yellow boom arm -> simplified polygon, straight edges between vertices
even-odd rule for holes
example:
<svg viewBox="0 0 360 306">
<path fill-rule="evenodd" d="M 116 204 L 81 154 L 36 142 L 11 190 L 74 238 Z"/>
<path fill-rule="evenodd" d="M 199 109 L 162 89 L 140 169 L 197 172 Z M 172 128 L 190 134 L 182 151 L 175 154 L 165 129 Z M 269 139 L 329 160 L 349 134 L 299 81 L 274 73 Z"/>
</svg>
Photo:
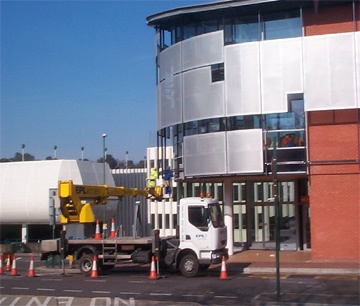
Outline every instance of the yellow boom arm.
<svg viewBox="0 0 360 306">
<path fill-rule="evenodd" d="M 126 196 L 133 196 L 131 197 L 141 196 L 147 198 L 152 198 L 159 201 L 162 200 L 162 190 L 161 186 L 157 186 L 154 188 L 147 188 L 140 190 L 136 188 L 114 187 L 109 187 L 106 185 L 93 186 L 89 185 L 76 185 L 70 180 L 58 182 L 58 195 L 60 199 L 60 207 L 62 215 L 61 218 L 61 223 L 80 223 L 93 222 L 95 221 L 95 217 L 91 207 L 98 204 L 106 205 L 108 197 L 113 196 L 118 197 L 119 200 Z M 91 201 L 91 203 L 87 203 L 87 201 Z"/>
</svg>

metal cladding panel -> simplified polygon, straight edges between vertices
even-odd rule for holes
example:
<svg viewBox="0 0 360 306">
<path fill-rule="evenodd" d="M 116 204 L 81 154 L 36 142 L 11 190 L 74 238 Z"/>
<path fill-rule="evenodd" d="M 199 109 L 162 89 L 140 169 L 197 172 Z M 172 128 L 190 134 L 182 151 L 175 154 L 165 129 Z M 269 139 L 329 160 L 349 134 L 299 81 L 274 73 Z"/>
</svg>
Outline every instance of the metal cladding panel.
<svg viewBox="0 0 360 306">
<path fill-rule="evenodd" d="M 197 36 L 187 39 L 182 42 L 182 65 L 183 63 L 182 71 L 213 64 L 223 63 L 224 59 L 223 58 L 224 47 L 223 31 L 217 31 Z"/>
<path fill-rule="evenodd" d="M 183 122 L 182 121 L 182 80 L 181 75 L 170 75 L 168 78 L 161 82 L 159 86 L 160 94 L 158 102 L 158 114 L 160 119 L 159 122 L 158 130 L 165 127 Z"/>
<path fill-rule="evenodd" d="M 83 184 L 83 179 L 79 167 L 79 162 L 75 160 L 53 160 L 49 161 L 18 162 L 10 163 L 0 163 L 0 219 L 3 224 L 19 223 L 30 224 L 49 224 L 49 189 L 57 189 L 59 180 L 72 180 L 78 184 Z M 83 175 L 86 181 L 86 177 L 94 175 L 94 171 L 98 171 L 100 169 L 94 169 L 91 162 L 84 162 L 83 169 L 87 163 L 89 168 L 88 173 Z"/>
<path fill-rule="evenodd" d="M 260 83 L 260 73 L 259 50 L 259 42 L 252 42 L 250 43 L 237 44 L 225 47 L 225 62 L 224 66 L 225 72 L 225 90 L 226 112 L 227 116 L 245 115 L 252 114 L 261 114 Z"/>
<path fill-rule="evenodd" d="M 161 81 L 171 76 L 180 72 L 181 70 L 181 43 L 177 43 L 169 47 L 164 50 L 159 54 L 160 74 L 160 81 Z"/>
<path fill-rule="evenodd" d="M 211 66 L 200 68 L 183 73 L 184 80 L 183 107 L 183 121 L 186 122 L 208 118 L 221 117 L 225 115 L 224 96 L 224 83 L 223 81 L 212 83 L 211 80 Z"/>
<path fill-rule="evenodd" d="M 227 132 L 227 173 L 231 174 L 242 173 L 263 173 L 263 150 L 262 129 L 253 129 L 251 130 L 245 130 L 231 131 Z"/>
<path fill-rule="evenodd" d="M 262 102 L 262 113 L 272 113 L 287 112 L 288 110 L 287 93 L 298 93 L 303 92 L 302 69 L 302 51 L 301 38 L 292 38 L 290 39 L 284 39 L 264 41 L 260 42 L 261 74 Z"/>
<path fill-rule="evenodd" d="M 133 230 L 135 207 L 135 202 L 140 200 L 140 206 L 139 208 L 141 217 L 142 225 L 138 225 L 138 234 L 141 234 L 140 227 L 143 231 L 142 235 L 146 235 L 147 223 L 147 216 L 148 212 L 147 203 L 148 202 L 145 198 L 141 197 L 124 197 L 119 203 L 115 216 L 116 228 L 118 228 L 118 233 L 121 228 L 121 236 L 133 236 Z M 135 188 L 142 189 L 146 188 L 146 182 L 147 172 L 137 172 L 131 173 L 119 173 L 113 174 L 116 186 L 123 186 L 129 188 Z"/>
<path fill-rule="evenodd" d="M 360 94 L 355 92 L 360 85 L 356 85 L 356 75 L 359 75 L 359 62 L 355 60 L 359 53 L 359 43 L 356 42 L 355 33 L 344 33 L 338 34 L 304 37 L 304 44 L 305 98 L 305 111 L 342 109 L 358 107 L 357 98 Z"/>
<path fill-rule="evenodd" d="M 225 132 L 220 132 L 218 133 L 196 135 L 184 137 L 184 170 L 185 176 L 202 176 L 218 174 L 226 174 L 226 155 L 225 151 L 226 145 L 225 136 Z"/>
</svg>

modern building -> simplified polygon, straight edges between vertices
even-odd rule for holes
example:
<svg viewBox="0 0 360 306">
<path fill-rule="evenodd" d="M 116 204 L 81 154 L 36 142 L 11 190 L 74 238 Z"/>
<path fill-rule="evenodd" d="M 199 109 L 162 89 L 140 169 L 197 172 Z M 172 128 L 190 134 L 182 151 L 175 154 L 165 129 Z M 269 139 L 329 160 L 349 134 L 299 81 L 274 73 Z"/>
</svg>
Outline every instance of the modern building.
<svg viewBox="0 0 360 306">
<path fill-rule="evenodd" d="M 275 237 L 274 198 L 280 200 L 280 226 L 281 250 L 311 250 L 313 260 L 360 261 L 360 30 L 360 0 L 325 1 L 239 0 L 235 1 L 222 1 L 177 8 L 147 17 L 147 24 L 155 29 L 156 43 L 157 107 L 157 126 L 159 150 L 173 145 L 173 167 L 178 189 L 174 198 L 208 192 L 222 200 L 225 222 L 228 227 L 228 246 L 231 254 L 237 246 L 252 248 L 274 248 Z M 278 180 L 278 188 L 274 188 L 274 175 Z M 157 161 L 163 167 L 165 162 Z"/>
</svg>

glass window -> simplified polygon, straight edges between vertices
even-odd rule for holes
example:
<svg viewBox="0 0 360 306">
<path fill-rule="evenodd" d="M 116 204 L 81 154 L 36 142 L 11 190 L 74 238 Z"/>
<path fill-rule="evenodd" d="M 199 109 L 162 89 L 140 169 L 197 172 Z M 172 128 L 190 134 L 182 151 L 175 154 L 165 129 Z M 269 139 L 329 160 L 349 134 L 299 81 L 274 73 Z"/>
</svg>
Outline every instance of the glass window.
<svg viewBox="0 0 360 306">
<path fill-rule="evenodd" d="M 211 204 L 209 205 L 210 219 L 214 227 L 214 228 L 223 227 L 224 227 L 224 223 L 221 210 L 219 203 L 215 203 L 217 204 Z"/>
<path fill-rule="evenodd" d="M 298 37 L 302 36 L 302 25 L 300 17 L 300 11 L 292 11 L 290 12 L 280 12 L 268 14 L 263 14 L 263 24 L 264 38 L 265 40 L 285 38 Z"/>
<path fill-rule="evenodd" d="M 224 63 L 219 63 L 221 64 L 215 64 L 211 65 L 211 70 L 212 82 L 224 81 Z"/>
<path fill-rule="evenodd" d="M 206 208 L 203 206 L 189 206 L 188 209 L 188 218 L 190 223 L 202 231 L 207 231 L 208 229 L 208 216 Z"/>
<path fill-rule="evenodd" d="M 260 41 L 259 25 L 257 16 L 248 16 L 250 17 L 242 18 L 238 18 L 234 19 L 233 30 L 234 42 L 237 43 L 256 41 Z"/>
<path fill-rule="evenodd" d="M 197 26 L 197 35 L 201 35 L 201 34 L 213 32 L 218 30 L 218 25 L 217 20 L 211 20 L 213 21 L 208 21 L 200 22 Z"/>
<path fill-rule="evenodd" d="M 184 26 L 184 39 L 186 39 L 196 36 L 196 25 L 194 24 L 189 24 Z"/>
</svg>

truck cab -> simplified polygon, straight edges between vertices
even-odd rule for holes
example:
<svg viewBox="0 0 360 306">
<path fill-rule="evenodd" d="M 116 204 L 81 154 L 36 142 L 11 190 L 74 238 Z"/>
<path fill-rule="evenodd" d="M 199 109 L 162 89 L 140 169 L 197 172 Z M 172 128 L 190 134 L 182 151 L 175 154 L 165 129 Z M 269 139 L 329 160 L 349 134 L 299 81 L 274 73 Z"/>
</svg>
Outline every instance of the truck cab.
<svg viewBox="0 0 360 306">
<path fill-rule="evenodd" d="M 227 238 L 227 229 L 224 223 L 219 202 L 215 199 L 199 197 L 193 197 L 191 198 L 185 198 L 180 200 L 179 215 L 179 228 L 177 242 L 171 241 L 172 244 L 177 246 L 176 251 L 171 249 L 167 245 L 167 254 L 166 258 L 167 264 L 171 263 L 175 263 L 177 268 L 185 277 L 192 277 L 198 274 L 199 271 L 207 269 L 211 264 L 216 264 L 221 262 L 223 255 L 227 260 L 228 256 L 228 252 L 226 248 Z"/>
</svg>

